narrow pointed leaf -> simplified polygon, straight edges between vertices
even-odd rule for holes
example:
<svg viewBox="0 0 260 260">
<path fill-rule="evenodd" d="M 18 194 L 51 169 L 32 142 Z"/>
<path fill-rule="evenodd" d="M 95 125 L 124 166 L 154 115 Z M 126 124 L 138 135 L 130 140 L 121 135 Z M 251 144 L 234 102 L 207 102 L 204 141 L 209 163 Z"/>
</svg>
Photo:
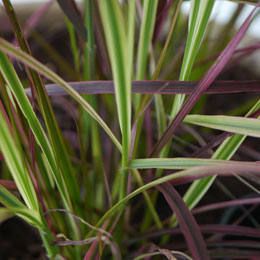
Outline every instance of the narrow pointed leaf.
<svg viewBox="0 0 260 260">
<path fill-rule="evenodd" d="M 239 167 L 239 166 L 244 164 L 244 162 L 234 161 L 219 160 L 213 159 L 190 158 L 149 158 L 147 159 L 135 159 L 131 160 L 130 164 L 130 168 L 147 169 L 153 168 L 162 169 L 187 169 L 193 167 L 199 166 L 214 165 L 231 165 Z"/>
<path fill-rule="evenodd" d="M 197 208 L 192 211 L 194 215 L 195 214 L 200 213 L 208 211 L 220 209 L 222 208 L 235 206 L 239 205 L 260 204 L 260 198 L 250 198 L 248 199 L 244 199 L 228 201 L 223 202 L 213 203 L 208 205 L 202 206 Z"/>
<path fill-rule="evenodd" d="M 194 115 L 188 115 L 184 120 L 184 122 L 211 128 L 229 132 L 246 135 L 256 137 L 260 137 L 260 121 L 257 119 L 240 117 L 226 116 L 216 116 Z"/>
<path fill-rule="evenodd" d="M 82 105 L 82 106 L 100 125 L 109 136 L 119 150 L 120 152 L 121 150 L 121 145 L 118 141 L 117 139 L 107 125 L 90 105 L 74 90 L 60 77 L 44 65 L 39 62 L 31 56 L 20 50 L 20 49 L 16 48 L 3 39 L 1 37 L 0 40 L 0 48 L 3 52 L 7 53 L 11 56 L 16 58 L 30 67 L 34 69 L 40 73 L 64 88 L 78 103 Z"/>
<path fill-rule="evenodd" d="M 151 80 L 147 81 L 146 80 L 142 81 L 132 81 L 132 93 L 153 94 L 163 94 L 167 95 L 172 94 L 191 94 L 197 86 L 198 82 L 196 81 L 165 81 Z M 203 94 L 220 94 L 229 93 L 252 92 L 260 92 L 260 80 L 245 80 L 243 81 L 214 81 L 210 86 Z M 68 85 L 80 94 L 100 94 L 115 93 L 114 81 L 105 80 L 107 81 L 92 81 L 72 82 L 68 82 Z M 49 96 L 69 95 L 67 91 L 58 84 L 46 84 L 46 90 Z M 26 93 L 31 96 L 31 90 L 26 88 Z"/>
<path fill-rule="evenodd" d="M 188 38 L 187 39 L 185 49 L 179 80 L 184 81 L 188 81 L 193 66 L 201 44 L 205 34 L 207 26 L 215 1 L 209 0 L 192 0 L 191 3 L 189 22 Z M 173 104 L 171 114 L 171 118 L 175 117 L 179 111 L 184 101 L 185 95 L 176 95 Z"/>
<path fill-rule="evenodd" d="M 33 185 L 26 165 L 21 153 L 22 150 L 19 143 L 15 142 L 14 138 L 2 113 L 0 110 L 0 150 L 4 157 L 5 161 L 16 184 L 18 189 L 26 204 L 30 209 L 39 210 L 39 206 L 38 201 L 35 190 Z"/>
<path fill-rule="evenodd" d="M 125 32 L 126 32 L 126 28 L 125 21 L 123 18 L 123 14 L 119 2 L 115 0 L 110 1 L 102 0 L 98 2 L 101 13 L 104 30 L 113 74 L 113 78 L 115 82 L 115 91 L 118 115 L 119 119 L 120 126 L 122 134 L 122 164 L 124 168 L 127 164 L 130 150 L 131 126 L 131 76 L 128 71 L 129 70 L 128 57 L 127 47 L 129 46 L 128 37 Z"/>
<path fill-rule="evenodd" d="M 23 203 L 19 201 L 16 197 L 1 185 L 0 186 L 0 202 L 8 208 L 5 210 L 9 210 L 9 213 L 16 214 L 21 217 L 26 221 L 27 221 L 33 225 L 39 227 L 37 228 L 42 228 L 43 226 L 41 219 L 41 218 L 38 212 L 32 209 L 27 208 Z"/>
<path fill-rule="evenodd" d="M 156 16 L 156 12 L 158 4 L 158 0 L 153 0 L 155 1 L 144 1 L 143 13 L 141 27 L 138 46 L 137 54 L 137 58 L 136 79 L 141 80 L 143 80 L 145 76 L 145 71 L 147 63 L 147 58 L 148 54 L 149 46 L 151 42 L 154 29 L 155 22 Z"/>
<path fill-rule="evenodd" d="M 164 133 L 160 139 L 154 147 L 151 156 L 156 154 L 161 151 L 185 117 L 188 114 L 199 98 L 212 83 L 227 63 L 234 52 L 239 43 L 246 32 L 254 13 L 256 9 L 256 7 L 250 14 L 245 21 L 237 33 L 230 42 L 206 74 L 192 93 L 185 102 L 181 109 L 176 116 L 169 125 Z"/>
<path fill-rule="evenodd" d="M 0 68 L 7 82 L 12 89 L 13 92 L 22 111 L 24 115 L 27 119 L 38 143 L 42 149 L 46 157 L 50 167 L 56 179 L 56 182 L 64 198 L 68 198 L 62 177 L 59 173 L 54 156 L 54 155 L 47 137 L 39 121 L 36 116 L 28 99 L 25 94 L 23 87 L 15 71 L 7 57 L 4 53 L 0 52 L 0 62 L 1 66 Z"/>
<path fill-rule="evenodd" d="M 175 184 L 182 183 L 190 182 L 194 180 L 214 175 L 218 175 L 226 176 L 236 174 L 242 175 L 253 174 L 260 177 L 260 168 L 258 163 L 245 162 L 239 165 L 239 167 L 232 165 L 216 165 L 193 167 L 190 169 L 185 170 L 162 177 L 150 182 L 135 190 L 131 193 L 123 198 L 105 213 L 96 226 L 101 227 L 104 222 L 108 217 L 114 213 L 128 201 L 139 194 L 146 190 L 147 190 L 156 186 L 170 181 Z M 91 231 L 89 235 L 91 235 Z"/>
<path fill-rule="evenodd" d="M 187 191 L 184 196 L 184 199 L 189 207 L 190 208 L 192 209 L 197 204 L 207 191 L 215 180 L 216 176 L 212 176 L 212 177 L 202 179 L 194 182 Z M 212 159 L 215 159 L 230 160 L 242 143 L 245 139 L 247 135 L 234 134 L 234 135 L 229 137 L 221 143 L 221 144 L 215 152 L 212 157 Z M 259 110 L 260 108 L 260 101 L 259 99 L 256 103 L 247 114 L 246 116 L 248 117 L 255 113 L 255 111 Z M 174 221 L 173 219 L 172 224 L 173 226 Z"/>
<path fill-rule="evenodd" d="M 201 233 L 200 229 L 194 218 L 192 214 L 183 200 L 176 190 L 168 183 L 165 183 L 156 187 L 164 196 L 169 205 L 173 211 L 176 215 L 178 219 L 180 227 L 188 245 L 190 251 L 192 255 L 195 260 L 204 259 L 210 259 L 208 254 L 206 245 Z"/>
<path fill-rule="evenodd" d="M 81 37 L 84 41 L 87 41 L 87 31 L 75 7 L 76 3 L 72 0 L 57 0 L 60 6 L 63 11 L 75 28 Z"/>
</svg>

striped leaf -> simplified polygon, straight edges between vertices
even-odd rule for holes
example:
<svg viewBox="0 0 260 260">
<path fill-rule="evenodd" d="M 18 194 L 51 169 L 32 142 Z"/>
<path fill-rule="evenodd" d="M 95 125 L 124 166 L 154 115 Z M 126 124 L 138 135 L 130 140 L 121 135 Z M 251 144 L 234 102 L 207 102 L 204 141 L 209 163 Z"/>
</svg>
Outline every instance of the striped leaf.
<svg viewBox="0 0 260 260">
<path fill-rule="evenodd" d="M 256 137 L 260 137 L 260 121 L 257 119 L 240 117 L 228 116 L 224 116 L 192 115 L 188 115 L 184 120 L 184 122 L 215 129 L 234 133 L 246 135 Z"/>
</svg>

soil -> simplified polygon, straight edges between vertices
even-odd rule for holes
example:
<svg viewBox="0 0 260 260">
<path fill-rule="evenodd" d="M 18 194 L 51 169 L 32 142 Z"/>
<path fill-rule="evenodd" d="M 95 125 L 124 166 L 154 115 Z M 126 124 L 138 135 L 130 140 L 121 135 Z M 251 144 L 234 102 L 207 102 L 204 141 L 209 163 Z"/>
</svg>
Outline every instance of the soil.
<svg viewBox="0 0 260 260">
<path fill-rule="evenodd" d="M 0 224 L 0 260 L 47 260 L 45 250 L 42 246 L 42 243 L 37 231 L 30 226 L 19 218 L 14 217 L 7 220 Z"/>
</svg>

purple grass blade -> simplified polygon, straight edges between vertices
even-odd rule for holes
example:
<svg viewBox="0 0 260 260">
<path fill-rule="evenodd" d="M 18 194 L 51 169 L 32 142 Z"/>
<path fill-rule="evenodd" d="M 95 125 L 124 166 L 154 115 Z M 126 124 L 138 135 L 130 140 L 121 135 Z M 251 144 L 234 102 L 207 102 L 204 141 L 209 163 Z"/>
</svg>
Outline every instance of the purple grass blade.
<svg viewBox="0 0 260 260">
<path fill-rule="evenodd" d="M 198 226 L 201 233 L 206 234 L 217 234 L 228 235 L 245 237 L 256 238 L 260 238 L 260 229 L 253 228 L 251 227 L 241 226 L 235 225 L 237 226 L 231 225 L 217 224 L 209 225 L 211 224 L 207 225 L 200 225 Z M 169 228 L 155 231 L 143 234 L 143 235 L 138 236 L 138 238 L 130 240 L 131 243 L 135 243 L 140 240 L 145 239 L 150 239 L 159 237 L 159 238 L 164 235 L 177 235 L 183 233 L 182 229 L 178 227 L 179 228 Z"/>
<path fill-rule="evenodd" d="M 57 0 L 57 1 L 64 13 L 68 18 L 73 25 L 76 30 L 81 37 L 84 41 L 87 41 L 87 31 L 81 19 L 80 14 L 78 11 L 75 3 L 74 0 Z"/>
<path fill-rule="evenodd" d="M 221 143 L 228 137 L 232 135 L 232 133 L 229 133 L 225 132 L 221 134 L 212 139 L 211 141 L 197 150 L 188 157 L 194 158 L 198 158 L 199 157 L 209 150 L 217 146 Z"/>
<path fill-rule="evenodd" d="M 244 199 L 229 201 L 216 203 L 212 203 L 212 204 L 200 207 L 193 210 L 192 213 L 195 214 L 202 213 L 208 211 L 215 210 L 223 208 L 228 207 L 239 205 L 257 204 L 259 204 L 260 202 L 260 198 L 252 198 L 248 199 Z"/>
<path fill-rule="evenodd" d="M 168 183 L 165 183 L 161 185 L 156 187 L 164 196 L 169 205 L 178 218 L 179 224 L 188 245 L 189 249 L 195 260 L 199 260 L 203 259 L 205 260 L 209 258 L 206 245 L 199 228 L 193 216 L 185 203 L 181 197 L 175 189 Z"/>
<path fill-rule="evenodd" d="M 91 245 L 84 258 L 84 260 L 90 260 L 91 259 L 94 252 L 98 243 L 98 241 L 94 241 Z"/>
<path fill-rule="evenodd" d="M 157 10 L 155 26 L 154 28 L 153 43 L 155 43 L 158 38 L 159 34 L 164 23 L 167 18 L 169 11 L 169 10 L 171 6 L 175 1 L 176 0 L 172 0 L 164 1 L 166 0 L 162 0 L 160 1 L 159 1 Z"/>
<path fill-rule="evenodd" d="M 0 180 L 0 185 L 4 186 L 4 187 L 10 191 L 18 191 L 18 189 L 15 182 L 14 181 L 6 180 Z"/>
<path fill-rule="evenodd" d="M 53 244 L 60 246 L 76 245 L 85 245 L 90 244 L 99 240 L 99 238 L 97 237 L 90 237 L 90 238 L 83 240 L 75 241 L 71 240 L 61 241 L 57 241 Z"/>
<path fill-rule="evenodd" d="M 240 59 L 244 57 L 242 56 L 247 56 L 258 50 L 260 47 L 260 42 L 257 42 L 257 43 L 247 46 L 248 47 L 239 48 L 233 53 L 241 55 L 240 58 Z M 195 67 L 200 66 L 209 62 L 215 59 L 219 56 L 220 53 L 217 53 L 206 57 L 205 59 L 195 62 L 194 68 Z M 236 56 L 235 60 L 237 58 Z"/>
<path fill-rule="evenodd" d="M 210 254 L 213 258 L 220 259 L 239 259 L 246 260 L 244 259 L 253 260 L 259 260 L 260 251 L 258 250 L 248 250 L 230 249 L 219 249 L 215 250 L 210 250 Z"/>
<path fill-rule="evenodd" d="M 245 240 L 228 240 L 222 241 L 216 240 L 218 241 L 207 241 L 207 245 L 212 247 L 213 246 L 219 247 L 220 246 L 238 247 L 241 248 L 252 248 L 259 249 L 260 247 L 260 243 L 259 241 Z"/>
<path fill-rule="evenodd" d="M 150 107 L 146 110 L 145 115 L 145 120 L 144 120 L 146 132 L 146 150 L 147 156 L 151 153 L 153 146 L 152 128 L 152 124 L 151 117 Z M 150 177 L 153 171 L 152 169 L 148 169 L 147 172 L 147 173 Z"/>
<path fill-rule="evenodd" d="M 96 46 L 96 50 L 95 52 L 97 56 L 97 65 L 99 65 L 99 68 L 102 73 L 104 78 L 106 78 L 110 79 L 112 74 L 110 64 L 110 60 L 109 60 L 107 51 L 106 47 L 106 43 L 104 38 L 103 29 L 100 22 L 101 22 L 101 18 L 100 16 L 98 4 L 98 0 L 94 0 L 94 4 L 96 12 L 94 12 L 94 30 Z"/>
<path fill-rule="evenodd" d="M 193 81 L 149 81 L 143 80 L 145 81 L 132 81 L 132 93 L 153 94 L 192 94 L 199 82 Z M 246 80 L 244 81 L 216 81 L 202 94 L 221 94 L 228 93 L 253 92 L 260 92 L 260 80 Z M 113 81 L 105 80 L 107 81 L 97 81 L 75 82 L 69 82 L 68 84 L 76 91 L 81 94 L 103 94 L 114 93 L 114 85 Z M 50 84 L 46 85 L 46 89 L 49 96 L 56 96 L 69 95 L 63 88 L 56 84 Z M 25 89 L 26 93 L 30 96 L 31 94 L 30 89 Z"/>
<path fill-rule="evenodd" d="M 212 66 L 203 78 L 199 83 L 192 93 L 187 99 L 182 107 L 176 116 L 169 125 L 162 136 L 154 147 L 150 157 L 154 156 L 160 152 L 164 147 L 170 139 L 178 127 L 185 117 L 191 110 L 200 97 L 205 91 L 212 83 L 222 70 L 227 63 L 237 47 L 247 30 L 256 8 L 254 9 L 247 18 L 237 33 L 226 47 Z"/>
</svg>

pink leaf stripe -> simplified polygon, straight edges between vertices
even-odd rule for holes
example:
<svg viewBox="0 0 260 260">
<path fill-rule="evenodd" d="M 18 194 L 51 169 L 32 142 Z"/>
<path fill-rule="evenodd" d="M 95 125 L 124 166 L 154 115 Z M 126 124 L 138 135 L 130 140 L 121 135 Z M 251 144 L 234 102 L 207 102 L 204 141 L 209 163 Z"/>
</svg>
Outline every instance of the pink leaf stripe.
<svg viewBox="0 0 260 260">
<path fill-rule="evenodd" d="M 132 93 L 153 94 L 192 94 L 199 82 L 194 81 L 142 81 L 132 81 Z M 213 82 L 209 88 L 205 90 L 204 94 L 221 94 L 228 93 L 251 92 L 260 92 L 260 80 L 246 80 L 244 81 L 217 81 Z M 97 81 L 75 82 L 69 82 L 68 84 L 76 91 L 81 94 L 103 94 L 114 93 L 114 85 L 113 81 L 107 81 Z M 46 89 L 49 96 L 53 96 L 55 95 L 59 96 L 68 94 L 63 88 L 56 84 L 50 84 L 46 85 Z M 26 94 L 31 95 L 30 89 L 26 89 Z"/>
<path fill-rule="evenodd" d="M 198 227 L 200 231 L 204 234 L 215 234 L 215 233 L 219 234 L 248 237 L 260 238 L 260 229 L 250 227 L 233 225 L 215 224 L 212 225 L 199 225 Z M 143 235 L 138 237 L 138 241 L 140 239 L 151 238 L 160 237 L 164 235 L 175 235 L 179 234 L 183 232 L 181 227 L 179 228 L 172 228 L 164 229 L 144 234 Z"/>
<path fill-rule="evenodd" d="M 228 207 L 239 205 L 257 204 L 260 204 L 260 198 L 250 198 L 248 199 L 244 199 L 229 201 L 221 202 L 208 205 L 197 208 L 192 211 L 193 214 L 202 213 L 208 211 L 215 210 L 223 208 Z"/>
<path fill-rule="evenodd" d="M 169 183 L 165 183 L 161 185 L 156 187 L 164 196 L 169 205 L 178 218 L 179 224 L 188 245 L 191 253 L 195 260 L 199 260 L 203 259 L 205 260 L 209 259 L 209 258 L 205 242 L 200 231 L 199 227 L 196 222 L 193 216 L 185 203 L 181 197 L 175 189 Z"/>
<path fill-rule="evenodd" d="M 247 18 L 237 33 L 226 47 L 212 66 L 200 82 L 199 82 L 197 87 L 193 90 L 191 94 L 187 99 L 181 109 L 176 116 L 169 125 L 162 136 L 154 147 L 152 152 L 149 157 L 151 157 L 159 153 L 167 143 L 185 117 L 190 111 L 202 94 L 206 91 L 228 62 L 242 38 L 247 30 L 256 8 L 254 9 Z"/>
</svg>

